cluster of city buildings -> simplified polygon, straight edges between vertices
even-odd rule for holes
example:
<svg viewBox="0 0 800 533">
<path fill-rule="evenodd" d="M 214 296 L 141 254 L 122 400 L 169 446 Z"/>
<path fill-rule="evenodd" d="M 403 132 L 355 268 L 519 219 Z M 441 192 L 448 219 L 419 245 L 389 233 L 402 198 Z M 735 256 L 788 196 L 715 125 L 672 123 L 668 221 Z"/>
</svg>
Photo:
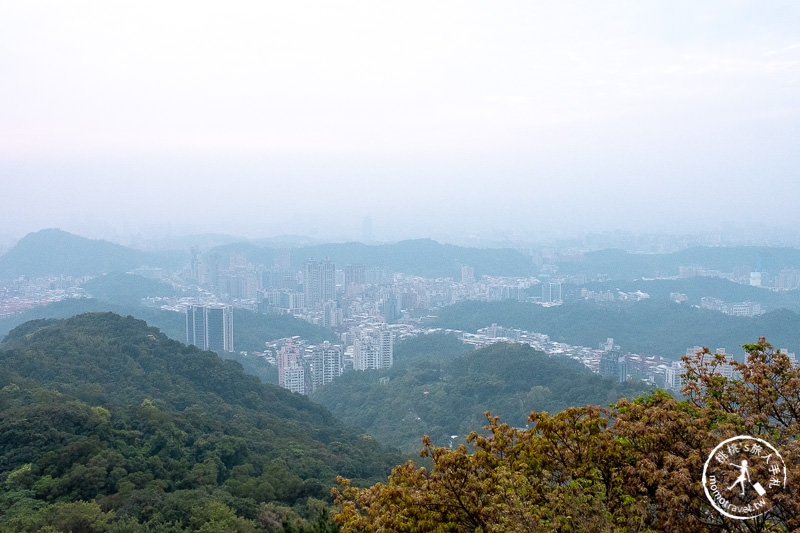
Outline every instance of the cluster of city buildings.
<svg viewBox="0 0 800 533">
<path fill-rule="evenodd" d="M 759 267 L 754 270 L 749 266 L 744 265 L 736 267 L 730 272 L 724 272 L 714 269 L 708 269 L 698 265 L 681 265 L 679 269 L 678 278 L 703 277 L 716 277 L 729 280 L 740 284 L 768 288 L 779 291 L 800 289 L 800 269 L 790 268 L 785 268 L 775 272 L 769 272 Z"/>
<path fill-rule="evenodd" d="M 279 386 L 301 394 L 308 394 L 317 388 L 332 381 L 343 373 L 343 360 L 342 347 L 326 341 L 316 346 L 306 346 L 299 338 L 288 338 L 276 341 L 274 359 L 278 368 Z"/>
<path fill-rule="evenodd" d="M 335 330 L 346 331 L 364 316 L 374 320 L 379 317 L 388 324 L 398 320 L 423 316 L 432 308 L 447 306 L 466 299 L 535 301 L 548 304 L 561 303 L 562 298 L 561 280 L 543 281 L 535 277 L 501 277 L 483 276 L 477 280 L 472 266 L 464 265 L 461 270 L 461 279 L 443 278 L 432 279 L 392 272 L 383 268 L 361 264 L 337 265 L 333 260 L 308 258 L 299 269 L 291 267 L 289 250 L 276 250 L 272 266 L 252 265 L 243 254 L 232 254 L 225 265 L 219 257 L 195 251 L 187 280 L 211 291 L 222 301 L 230 302 L 235 306 L 265 313 L 288 313 Z"/>
<path fill-rule="evenodd" d="M 730 357 L 724 348 L 717 348 L 714 353 L 706 353 L 703 347 L 695 346 L 686 349 L 685 356 L 693 360 L 698 355 L 702 353 L 700 358 L 700 362 L 712 371 L 728 379 L 741 379 L 741 374 L 730 362 Z M 681 361 L 674 361 L 665 368 L 665 381 L 664 388 L 672 390 L 680 390 L 684 384 L 683 376 L 685 369 Z M 797 365 L 796 355 L 784 348 L 777 351 L 787 356 L 792 365 Z"/>
<path fill-rule="evenodd" d="M 685 372 L 684 362 L 677 360 L 672 360 L 656 355 L 644 355 L 626 352 L 609 337 L 595 348 L 552 342 L 548 335 L 493 324 L 474 333 L 455 330 L 429 330 L 425 333 L 443 332 L 456 334 L 465 343 L 478 348 L 497 343 L 520 343 L 529 345 L 553 357 L 569 357 L 581 362 L 593 372 L 620 382 L 637 380 L 670 390 L 680 391 L 684 384 L 682 376 Z M 729 379 L 736 379 L 741 377 L 730 363 L 730 359 L 724 348 L 717 348 L 714 353 L 707 353 L 702 356 L 702 362 L 713 366 L 715 372 Z M 685 356 L 692 358 L 700 352 L 704 351 L 703 347 L 695 346 L 686 349 Z M 796 364 L 795 354 L 784 348 L 778 351 L 787 355 L 792 364 Z M 714 357 L 715 355 L 728 358 L 724 361 Z"/>
<path fill-rule="evenodd" d="M 545 334 L 491 324 L 490 327 L 482 328 L 473 333 L 456 330 L 429 330 L 425 333 L 440 332 L 456 334 L 464 343 L 479 348 L 498 343 L 515 343 L 526 344 L 552 357 L 568 357 L 579 361 L 593 372 L 620 382 L 638 380 L 664 387 L 666 368 L 672 365 L 672 361 L 657 355 L 648 356 L 625 352 L 610 338 L 599 344 L 598 348 L 567 344 L 553 341 Z"/>
<path fill-rule="evenodd" d="M 278 385 L 293 392 L 309 394 L 321 386 L 331 382 L 338 377 L 348 368 L 357 371 L 388 369 L 393 365 L 394 333 L 384 326 L 357 328 L 351 332 L 353 342 L 348 347 L 343 344 L 333 344 L 327 341 L 316 345 L 309 344 L 298 337 L 287 338 L 267 343 L 266 357 L 278 367 Z"/>
<path fill-rule="evenodd" d="M 292 267 L 290 249 L 274 250 L 273 264 L 253 266 L 244 254 L 231 254 L 226 262 L 215 256 L 194 251 L 189 280 L 209 289 L 222 300 L 235 306 L 265 313 L 289 313 L 313 323 L 341 332 L 367 320 L 381 320 L 387 323 L 406 321 L 423 316 L 431 309 L 451 305 L 463 300 L 480 300 L 489 301 L 510 300 L 532 302 L 547 306 L 560 304 L 572 298 L 602 302 L 647 300 L 651 295 L 641 291 L 595 291 L 579 286 L 586 276 L 560 277 L 546 269 L 548 263 L 543 263 L 539 277 L 520 277 L 476 276 L 473 266 L 462 264 L 460 279 L 444 278 L 432 279 L 392 272 L 379 267 L 360 264 L 338 265 L 330 259 L 315 260 L 309 257 L 300 268 Z M 679 266 L 679 278 L 698 276 L 716 276 L 742 283 L 783 289 L 800 288 L 800 270 L 784 269 L 772 276 L 762 271 L 754 271 L 748 266 L 738 267 L 728 274 L 694 265 Z M 751 302 L 725 303 L 707 297 L 704 307 L 739 316 L 755 316 L 764 312 L 759 303 Z M 675 293 L 670 297 L 674 301 L 685 301 L 685 295 Z"/>
<path fill-rule="evenodd" d="M 759 303 L 749 301 L 732 303 L 726 302 L 718 298 L 710 297 L 701 297 L 701 307 L 707 309 L 716 311 L 733 316 L 752 317 L 761 315 L 766 313 Z"/>
<path fill-rule="evenodd" d="M 613 291 L 609 290 L 603 291 L 595 291 L 584 288 L 580 288 L 578 292 L 579 298 L 585 300 L 599 302 L 630 301 L 639 301 L 651 298 L 649 294 L 639 290 L 627 292 L 618 290 Z"/>
<path fill-rule="evenodd" d="M 0 287 L 0 318 L 15 315 L 36 307 L 42 306 L 67 299 L 81 298 L 85 296 L 85 291 L 79 286 L 90 278 L 84 277 L 62 276 L 49 276 L 37 278 L 22 277 Z"/>
<path fill-rule="evenodd" d="M 240 306 L 266 313 L 287 313 L 330 329 L 338 334 L 340 343 L 312 345 L 300 339 L 283 339 L 269 343 L 265 354 L 278 368 L 280 385 L 295 392 L 307 394 L 338 377 L 345 369 L 362 370 L 390 368 L 393 361 L 393 344 L 398 337 L 418 335 L 433 331 L 417 326 L 430 310 L 468 299 L 529 301 L 547 305 L 560 305 L 564 299 L 562 280 L 548 275 L 515 278 L 483 276 L 477 280 L 472 266 L 462 265 L 460 281 L 445 278 L 431 279 L 351 263 L 340 268 L 330 259 L 316 260 L 308 257 L 301 269 L 291 270 L 288 252 L 278 251 L 273 268 L 253 267 L 243 256 L 233 255 L 228 266 L 210 275 L 207 262 L 204 275 L 195 267 L 191 275 L 205 281 L 205 286 Z M 497 342 L 525 343 L 552 356 L 570 357 L 580 361 L 594 372 L 619 381 L 640 380 L 669 389 L 680 389 L 681 362 L 665 359 L 656 355 L 648 356 L 625 352 L 610 338 L 595 348 L 553 342 L 544 334 L 494 325 L 475 332 L 453 331 L 464 342 L 477 348 Z M 741 316 L 754 316 L 763 312 L 758 304 L 747 302 L 730 304 L 704 297 L 702 306 Z M 596 292 L 581 288 L 577 298 L 597 301 L 640 300 L 650 298 L 646 292 Z M 697 267 L 681 267 L 682 277 L 711 274 Z M 685 301 L 685 295 L 674 293 L 669 296 L 675 301 Z M 187 309 L 187 338 L 190 321 Z"/>
<path fill-rule="evenodd" d="M 338 337 L 337 342 L 312 345 L 300 339 L 270 340 L 265 354 L 278 368 L 280 385 L 305 395 L 336 378 L 349 368 L 358 371 L 389 368 L 393 363 L 393 344 L 400 338 L 431 332 L 422 328 L 422 321 L 432 310 L 466 300 L 535 302 L 545 306 L 558 305 L 570 298 L 599 301 L 638 300 L 650 298 L 645 292 L 593 291 L 569 283 L 581 281 L 556 275 L 558 270 L 542 259 L 539 277 L 477 276 L 472 266 L 462 265 L 459 279 L 445 278 L 429 279 L 362 264 L 339 265 L 329 259 L 307 258 L 300 268 L 292 268 L 290 250 L 275 250 L 272 266 L 254 266 L 244 254 L 232 254 L 224 261 L 218 256 L 193 250 L 191 264 L 178 283 L 191 288 L 194 296 L 177 301 L 154 298 L 152 304 L 186 313 L 186 343 L 217 352 L 234 352 L 234 307 L 267 313 L 287 313 L 332 330 Z M 494 325 L 474 332 L 453 331 L 466 343 L 479 347 L 498 342 L 526 343 L 552 356 L 573 357 L 595 372 L 620 381 L 639 379 L 670 389 L 679 389 L 682 363 L 653 356 L 625 353 L 610 338 L 595 348 L 553 342 L 544 334 Z M 77 279 L 63 276 L 38 279 L 22 278 L 0 290 L 0 318 L 32 307 L 63 299 L 86 296 L 78 286 L 89 278 Z M 743 283 L 783 290 L 800 288 L 800 270 L 786 268 L 774 275 L 741 267 L 728 274 L 695 266 L 681 266 L 678 277 L 717 276 Z M 701 300 L 702 307 L 738 316 L 755 316 L 765 312 L 757 302 L 730 303 L 708 297 Z M 686 294 L 671 293 L 672 301 L 687 301 Z M 138 274 L 162 278 L 161 270 Z"/>
</svg>

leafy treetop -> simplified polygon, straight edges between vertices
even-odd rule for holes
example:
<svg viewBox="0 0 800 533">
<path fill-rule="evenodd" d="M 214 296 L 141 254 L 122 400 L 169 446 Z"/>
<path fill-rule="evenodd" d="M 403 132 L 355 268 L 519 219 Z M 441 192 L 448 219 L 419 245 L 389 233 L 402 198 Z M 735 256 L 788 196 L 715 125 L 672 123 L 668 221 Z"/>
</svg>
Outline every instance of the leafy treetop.
<svg viewBox="0 0 800 533">
<path fill-rule="evenodd" d="M 396 467 L 386 482 L 360 489 L 340 477 L 340 489 L 332 489 L 340 512 L 334 517 L 344 531 L 560 531 L 564 532 L 661 531 L 796 531 L 800 526 L 800 502 L 794 489 L 773 497 L 774 508 L 757 518 L 745 521 L 729 519 L 714 511 L 705 496 L 701 480 L 705 459 L 718 443 L 737 434 L 759 436 L 779 449 L 789 469 L 787 487 L 796 487 L 800 477 L 800 447 L 797 414 L 800 409 L 800 370 L 762 338 L 756 344 L 746 345 L 747 363 L 738 363 L 721 354 L 711 357 L 707 349 L 693 357 L 685 358 L 686 400 L 680 402 L 660 390 L 631 401 L 624 399 L 609 408 L 593 407 L 570 408 L 553 415 L 543 412 L 530 413 L 531 429 L 514 429 L 488 413 L 485 431 L 470 434 L 469 443 L 453 450 L 434 446 L 426 436 L 421 456 L 431 458 L 431 469 L 420 467 L 411 461 Z M 733 364 L 742 379 L 727 379 L 718 372 L 719 364 Z"/>
</svg>

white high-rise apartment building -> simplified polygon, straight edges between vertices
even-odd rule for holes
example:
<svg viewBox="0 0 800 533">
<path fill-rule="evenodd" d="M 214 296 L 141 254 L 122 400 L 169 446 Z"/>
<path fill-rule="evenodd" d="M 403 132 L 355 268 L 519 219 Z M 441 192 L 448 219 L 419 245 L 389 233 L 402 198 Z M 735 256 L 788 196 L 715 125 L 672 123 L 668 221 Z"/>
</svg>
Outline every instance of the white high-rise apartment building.
<svg viewBox="0 0 800 533">
<path fill-rule="evenodd" d="M 192 344 L 204 350 L 209 350 L 217 352 L 233 352 L 233 308 L 227 305 L 217 304 L 209 305 L 190 305 L 186 311 L 186 326 L 187 344 Z"/>
<path fill-rule="evenodd" d="M 393 364 L 393 334 L 387 329 L 368 329 L 362 330 L 360 334 L 354 341 L 354 370 L 381 369 L 390 368 Z"/>
<path fill-rule="evenodd" d="M 372 337 L 366 336 L 354 340 L 354 370 L 361 370 L 376 369 L 380 368 L 379 348 L 373 341 Z"/>
<path fill-rule="evenodd" d="M 332 381 L 342 373 L 342 350 L 341 346 L 330 344 L 327 340 L 321 345 L 316 347 L 313 352 L 312 361 L 312 384 L 315 389 L 320 386 Z"/>
<path fill-rule="evenodd" d="M 684 371 L 682 362 L 678 361 L 673 361 L 665 370 L 665 388 L 673 390 L 680 390 L 682 383 L 681 375 Z"/>
<path fill-rule="evenodd" d="M 282 374 L 283 382 L 283 388 L 302 394 L 305 394 L 305 370 L 302 365 L 296 367 L 284 369 Z"/>
<path fill-rule="evenodd" d="M 301 394 L 306 394 L 305 381 L 305 367 L 303 361 L 300 345 L 292 339 L 287 339 L 283 346 L 278 350 L 276 358 L 277 362 L 279 378 L 279 386 Z"/>
<path fill-rule="evenodd" d="M 390 368 L 393 364 L 393 335 L 391 331 L 385 329 L 380 331 L 379 335 L 380 345 L 380 352 L 381 368 Z"/>
</svg>

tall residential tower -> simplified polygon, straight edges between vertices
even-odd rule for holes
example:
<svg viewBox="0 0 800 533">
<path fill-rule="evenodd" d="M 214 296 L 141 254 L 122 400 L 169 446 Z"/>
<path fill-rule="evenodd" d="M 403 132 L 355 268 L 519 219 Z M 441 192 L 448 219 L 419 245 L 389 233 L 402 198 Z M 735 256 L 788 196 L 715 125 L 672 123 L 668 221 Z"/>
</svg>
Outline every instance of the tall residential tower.
<svg viewBox="0 0 800 533">
<path fill-rule="evenodd" d="M 335 263 L 327 259 L 323 261 L 315 261 L 310 259 L 305 263 L 303 283 L 304 282 L 305 305 L 310 309 L 320 309 L 325 302 L 331 301 L 335 300 L 336 295 L 335 288 Z"/>
<path fill-rule="evenodd" d="M 233 310 L 231 306 L 218 304 L 210 305 L 190 305 L 186 311 L 186 327 L 187 343 L 194 345 L 204 350 L 209 350 L 217 352 L 233 352 Z"/>
</svg>

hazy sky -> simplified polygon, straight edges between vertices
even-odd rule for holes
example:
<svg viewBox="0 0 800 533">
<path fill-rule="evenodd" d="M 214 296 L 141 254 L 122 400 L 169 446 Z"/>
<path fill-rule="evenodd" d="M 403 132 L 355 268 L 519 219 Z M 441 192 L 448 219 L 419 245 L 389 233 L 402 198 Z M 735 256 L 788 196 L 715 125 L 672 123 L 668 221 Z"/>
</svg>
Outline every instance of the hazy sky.
<svg viewBox="0 0 800 533">
<path fill-rule="evenodd" d="M 403 1 L 237 2 L 4 0 L 0 5 L 0 233 L 18 236 L 49 226 L 95 237 L 120 238 L 135 233 L 232 232 L 253 236 L 288 233 L 340 238 L 360 238 L 363 218 L 370 215 L 376 239 L 456 233 L 531 235 L 613 229 L 680 231 L 713 228 L 725 221 L 800 226 L 800 3 L 793 1 L 621 1 L 545 2 Z"/>
</svg>

